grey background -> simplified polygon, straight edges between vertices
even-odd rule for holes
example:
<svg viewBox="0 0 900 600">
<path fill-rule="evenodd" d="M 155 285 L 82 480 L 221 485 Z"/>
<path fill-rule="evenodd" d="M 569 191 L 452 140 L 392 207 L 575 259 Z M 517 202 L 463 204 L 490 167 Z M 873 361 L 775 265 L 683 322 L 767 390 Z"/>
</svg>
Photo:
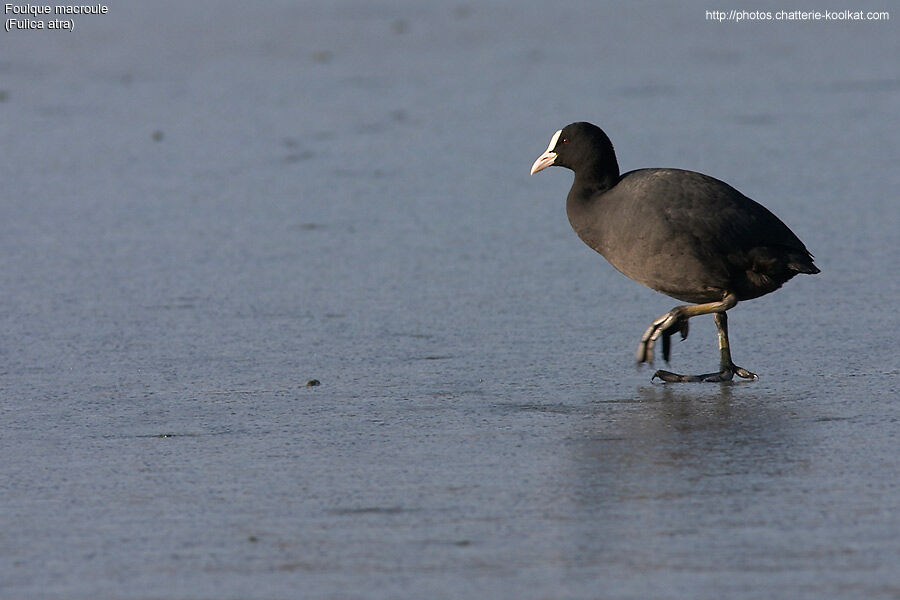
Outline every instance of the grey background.
<svg viewBox="0 0 900 600">
<path fill-rule="evenodd" d="M 75 32 L 0 32 L 0 421 L 0 594 L 5 598 L 874 598 L 900 597 L 900 495 L 898 491 L 898 182 L 899 13 L 880 23 L 717 23 L 706 21 L 704 3 L 340 2 L 114 2 L 105 16 L 77 16 Z M 757 383 L 657 386 L 631 362 L 642 329 L 676 303 L 625 279 L 576 238 L 564 215 L 570 173 L 553 168 L 531 179 L 527 171 L 554 131 L 572 120 L 593 120 L 613 138 L 623 171 L 648 166 L 689 167 L 721 178 L 772 209 L 807 243 L 823 272 L 730 311 L 734 360 L 762 376 Z M 701 317 L 674 350 L 673 370 L 708 372 L 717 362 L 712 319 Z M 871 3 L 831 8 L 890 9 Z"/>
</svg>

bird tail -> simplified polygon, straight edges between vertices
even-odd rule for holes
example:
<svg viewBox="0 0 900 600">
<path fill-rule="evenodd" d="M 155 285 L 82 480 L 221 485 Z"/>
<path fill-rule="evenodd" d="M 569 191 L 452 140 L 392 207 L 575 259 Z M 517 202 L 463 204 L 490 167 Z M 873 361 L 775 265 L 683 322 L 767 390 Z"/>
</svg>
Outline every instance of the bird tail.
<svg viewBox="0 0 900 600">
<path fill-rule="evenodd" d="M 801 251 L 793 250 L 788 253 L 787 267 L 791 270 L 797 273 L 810 274 L 815 274 L 820 273 L 820 269 L 814 264 L 812 255 L 805 248 Z"/>
</svg>

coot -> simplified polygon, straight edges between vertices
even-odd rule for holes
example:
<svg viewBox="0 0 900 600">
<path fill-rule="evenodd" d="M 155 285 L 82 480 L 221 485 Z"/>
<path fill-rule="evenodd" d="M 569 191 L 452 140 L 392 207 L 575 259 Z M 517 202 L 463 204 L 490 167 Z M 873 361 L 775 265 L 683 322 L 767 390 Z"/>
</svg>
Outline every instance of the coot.
<svg viewBox="0 0 900 600">
<path fill-rule="evenodd" d="M 820 272 L 804 244 L 782 221 L 761 205 L 720 180 L 697 172 L 665 168 L 640 169 L 620 175 L 613 146 L 605 133 L 593 124 L 581 122 L 568 125 L 554 134 L 547 149 L 531 166 L 532 175 L 552 165 L 570 168 L 576 175 L 568 195 L 566 209 L 572 228 L 585 243 L 605 257 L 622 274 L 653 289 L 690 304 L 677 306 L 654 321 L 642 336 L 637 353 L 638 363 L 652 363 L 654 343 L 662 336 L 663 358 L 668 362 L 672 335 L 679 333 L 682 339 L 688 336 L 688 319 L 712 312 L 718 329 L 720 371 L 699 375 L 681 375 L 660 369 L 653 375 L 666 382 L 705 381 L 730 381 L 735 374 L 748 380 L 758 376 L 732 362 L 728 338 L 726 312 L 740 301 L 752 299 L 776 290 L 798 273 L 814 274 Z"/>
</svg>

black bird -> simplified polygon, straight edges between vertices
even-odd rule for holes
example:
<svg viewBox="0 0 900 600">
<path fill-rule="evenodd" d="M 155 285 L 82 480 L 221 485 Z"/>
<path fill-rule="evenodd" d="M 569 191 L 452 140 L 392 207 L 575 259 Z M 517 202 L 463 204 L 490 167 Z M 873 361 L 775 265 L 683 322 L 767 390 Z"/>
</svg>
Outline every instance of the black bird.
<svg viewBox="0 0 900 600">
<path fill-rule="evenodd" d="M 547 149 L 532 165 L 531 175 L 553 165 L 569 168 L 576 174 L 565 204 L 569 221 L 578 236 L 624 275 L 655 290 L 691 304 L 677 306 L 654 321 L 642 336 L 637 353 L 638 363 L 652 363 L 654 343 L 662 336 L 663 356 L 668 363 L 672 335 L 679 333 L 682 339 L 688 336 L 688 319 L 713 312 L 718 330 L 720 371 L 701 375 L 681 375 L 659 369 L 654 375 L 667 382 L 731 380 L 735 374 L 748 380 L 758 376 L 732 363 L 728 337 L 726 312 L 740 302 L 773 292 L 798 273 L 814 274 L 819 272 L 808 249 L 794 233 L 770 211 L 720 180 L 692 171 L 665 168 L 639 169 L 621 175 L 614 150 L 607 135 L 593 124 L 578 121 L 553 134 Z"/>
</svg>

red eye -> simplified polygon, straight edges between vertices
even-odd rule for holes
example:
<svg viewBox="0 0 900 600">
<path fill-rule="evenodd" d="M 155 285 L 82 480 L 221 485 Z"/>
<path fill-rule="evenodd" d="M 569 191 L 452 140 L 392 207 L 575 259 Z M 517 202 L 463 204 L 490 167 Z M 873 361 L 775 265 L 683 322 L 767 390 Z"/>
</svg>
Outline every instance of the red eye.
<svg viewBox="0 0 900 600">
<path fill-rule="evenodd" d="M 563 138 L 562 143 L 564 144 L 568 144 L 569 142 L 568 138 Z"/>
</svg>

